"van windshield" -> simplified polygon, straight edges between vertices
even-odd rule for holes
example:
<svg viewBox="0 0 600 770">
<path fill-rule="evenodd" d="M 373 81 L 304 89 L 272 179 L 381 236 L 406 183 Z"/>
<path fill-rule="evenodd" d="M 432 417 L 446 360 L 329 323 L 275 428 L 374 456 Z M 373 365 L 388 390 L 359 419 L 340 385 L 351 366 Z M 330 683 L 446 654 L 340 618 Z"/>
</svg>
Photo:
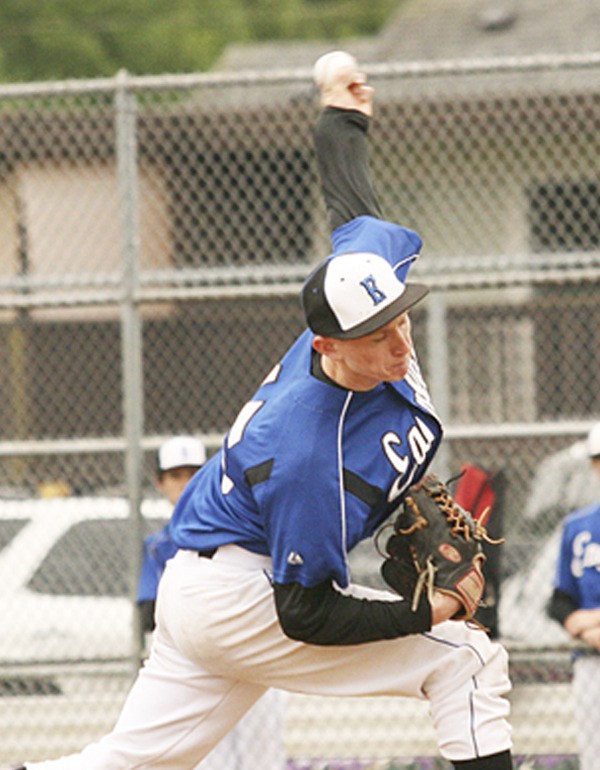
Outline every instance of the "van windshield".
<svg viewBox="0 0 600 770">
<path fill-rule="evenodd" d="M 56 542 L 32 576 L 28 584 L 30 590 L 44 594 L 78 596 L 126 597 L 129 593 L 130 565 L 132 561 L 130 529 L 132 525 L 125 519 L 103 519 L 80 522 L 74 525 Z M 162 522 L 154 521 L 146 526 L 148 531 L 160 528 Z"/>
</svg>

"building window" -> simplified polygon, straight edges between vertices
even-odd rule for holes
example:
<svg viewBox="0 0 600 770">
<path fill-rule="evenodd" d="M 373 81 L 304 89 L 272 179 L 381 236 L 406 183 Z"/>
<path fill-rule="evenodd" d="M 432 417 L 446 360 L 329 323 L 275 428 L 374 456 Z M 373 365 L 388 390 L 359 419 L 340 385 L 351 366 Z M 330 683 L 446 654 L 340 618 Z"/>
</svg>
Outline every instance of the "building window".
<svg viewBox="0 0 600 770">
<path fill-rule="evenodd" d="M 535 186 L 529 190 L 529 227 L 532 251 L 537 252 L 565 252 L 592 251 L 600 248 L 600 181 L 590 180 L 575 181 L 567 180 L 559 182 L 550 182 Z"/>
</svg>

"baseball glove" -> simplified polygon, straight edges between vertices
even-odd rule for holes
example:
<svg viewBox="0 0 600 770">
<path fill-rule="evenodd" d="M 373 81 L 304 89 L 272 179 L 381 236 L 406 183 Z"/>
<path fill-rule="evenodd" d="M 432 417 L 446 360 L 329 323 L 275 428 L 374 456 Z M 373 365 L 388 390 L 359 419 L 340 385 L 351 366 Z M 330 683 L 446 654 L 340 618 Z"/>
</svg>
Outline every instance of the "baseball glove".
<svg viewBox="0 0 600 770">
<path fill-rule="evenodd" d="M 456 503 L 444 483 L 432 473 L 411 487 L 397 510 L 393 523 L 393 533 L 386 542 L 383 555 L 385 559 L 381 568 L 382 577 L 396 592 L 412 600 L 413 611 L 417 606 L 425 589 L 431 602 L 434 589 L 450 595 L 460 601 L 462 608 L 453 619 L 462 620 L 472 619 L 479 605 L 485 585 L 482 569 L 485 558 L 482 547 L 483 541 L 498 545 L 502 540 L 492 540 L 482 523 Z M 484 511 L 481 518 L 485 518 L 488 511 Z"/>
</svg>

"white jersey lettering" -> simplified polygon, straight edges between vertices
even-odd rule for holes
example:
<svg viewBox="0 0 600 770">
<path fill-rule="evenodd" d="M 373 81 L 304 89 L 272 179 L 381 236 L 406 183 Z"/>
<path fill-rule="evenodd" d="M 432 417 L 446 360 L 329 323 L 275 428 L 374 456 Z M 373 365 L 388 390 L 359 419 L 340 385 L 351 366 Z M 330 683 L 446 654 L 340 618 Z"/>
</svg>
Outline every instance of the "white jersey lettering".
<svg viewBox="0 0 600 770">
<path fill-rule="evenodd" d="M 382 439 L 382 443 L 385 455 L 398 475 L 392 484 L 388 493 L 387 500 L 391 501 L 400 496 L 411 483 L 419 466 L 427 461 L 429 451 L 435 442 L 435 436 L 428 426 L 417 416 L 415 423 L 407 432 L 407 442 L 413 461 L 412 469 L 409 454 L 400 454 L 398 450 L 402 445 L 402 440 L 394 431 L 387 432 Z"/>
<path fill-rule="evenodd" d="M 246 427 L 264 404 L 265 400 L 251 400 L 243 406 L 230 429 L 225 442 L 227 449 L 230 449 L 242 440 Z M 221 490 L 224 495 L 230 493 L 234 486 L 234 481 L 226 474 L 226 453 L 225 448 L 222 450 L 221 461 L 222 474 L 221 485 Z M 260 386 L 276 383 L 282 371 L 282 363 L 277 363 L 266 376 Z"/>
<path fill-rule="evenodd" d="M 384 452 L 392 467 L 397 471 L 400 476 L 404 475 L 408 470 L 410 459 L 405 455 L 401 455 L 396 451 L 395 447 L 400 447 L 402 444 L 402 439 L 394 432 L 390 431 L 383 436 L 382 441 Z"/>
<path fill-rule="evenodd" d="M 226 445 L 228 449 L 234 446 L 242 440 L 246 428 L 251 419 L 256 415 L 265 402 L 256 400 L 247 402 L 240 411 L 227 436 Z M 234 483 L 230 477 L 226 474 L 226 452 L 223 448 L 221 458 L 222 473 L 221 486 L 221 490 L 224 495 L 229 494 L 234 487 Z"/>
<path fill-rule="evenodd" d="M 410 361 L 409 370 L 405 377 L 405 381 L 413 390 L 415 394 L 415 402 L 435 416 L 437 415 L 426 384 L 422 376 L 417 359 L 413 356 Z"/>
<path fill-rule="evenodd" d="M 600 544 L 592 542 L 592 534 L 588 531 L 584 530 L 576 536 L 573 542 L 573 558 L 571 562 L 571 570 L 574 577 L 581 578 L 585 568 L 593 568 L 600 572 Z"/>
<path fill-rule="evenodd" d="M 435 441 L 435 436 L 426 424 L 418 417 L 416 417 L 416 423 L 409 431 L 407 436 L 409 445 L 415 462 L 420 465 L 427 459 L 428 453 Z"/>
</svg>

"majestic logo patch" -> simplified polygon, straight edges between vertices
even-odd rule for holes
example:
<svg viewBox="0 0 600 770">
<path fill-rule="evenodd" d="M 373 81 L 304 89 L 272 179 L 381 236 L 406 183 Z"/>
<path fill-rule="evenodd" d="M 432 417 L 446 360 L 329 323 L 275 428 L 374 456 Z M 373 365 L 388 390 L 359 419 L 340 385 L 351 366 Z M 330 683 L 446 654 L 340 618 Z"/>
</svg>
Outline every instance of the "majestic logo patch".
<svg viewBox="0 0 600 770">
<path fill-rule="evenodd" d="M 360 284 L 367 292 L 372 301 L 375 306 L 379 304 L 386 299 L 386 295 L 382 290 L 378 288 L 375 282 L 375 278 L 371 275 L 361 281 Z"/>
<path fill-rule="evenodd" d="M 291 565 L 303 565 L 304 561 L 303 557 L 298 552 L 292 551 L 288 554 L 287 563 Z"/>
</svg>

